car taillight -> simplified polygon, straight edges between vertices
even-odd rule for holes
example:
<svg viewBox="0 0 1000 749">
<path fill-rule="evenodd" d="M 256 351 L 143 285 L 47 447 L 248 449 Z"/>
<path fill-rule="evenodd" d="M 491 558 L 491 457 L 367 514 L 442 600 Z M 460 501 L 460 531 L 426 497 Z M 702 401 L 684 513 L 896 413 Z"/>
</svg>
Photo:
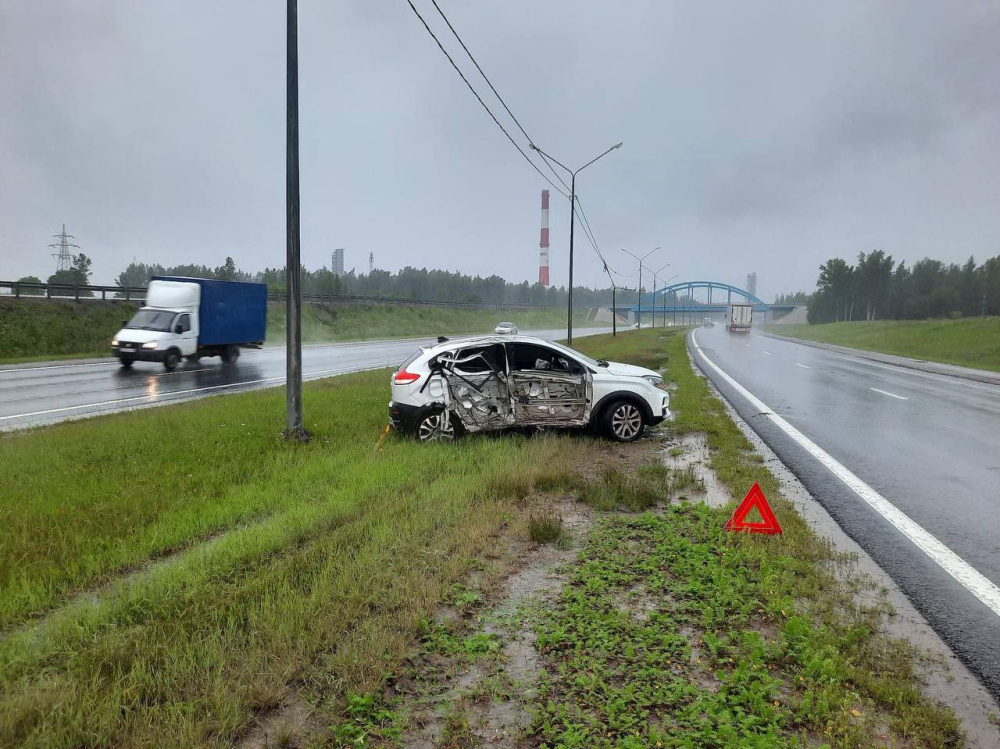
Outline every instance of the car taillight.
<svg viewBox="0 0 1000 749">
<path fill-rule="evenodd" d="M 420 379 L 421 375 L 410 372 L 407 369 L 403 368 L 396 373 L 394 377 L 394 384 L 407 384 L 412 383 Z"/>
</svg>

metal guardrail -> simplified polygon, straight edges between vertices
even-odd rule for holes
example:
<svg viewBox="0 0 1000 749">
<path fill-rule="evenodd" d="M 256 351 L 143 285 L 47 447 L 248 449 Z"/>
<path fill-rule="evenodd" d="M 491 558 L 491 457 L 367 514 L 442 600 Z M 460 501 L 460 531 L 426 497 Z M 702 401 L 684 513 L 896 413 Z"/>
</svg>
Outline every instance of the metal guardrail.
<svg viewBox="0 0 1000 749">
<path fill-rule="evenodd" d="M 101 300 L 107 300 L 110 293 L 112 300 L 127 301 L 140 301 L 145 299 L 146 288 L 133 288 L 114 286 L 84 286 L 36 283 L 0 281 L 0 295 L 11 296 L 15 298 L 43 298 L 48 299 L 59 298 L 63 299 L 70 298 L 77 300 L 86 299 L 95 299 L 98 292 Z M 9 293 L 2 294 L 3 289 L 10 289 Z"/>
<path fill-rule="evenodd" d="M 12 281 L 0 281 L 0 296 L 34 299 L 71 299 L 79 301 L 99 298 L 104 301 L 144 301 L 147 289 L 141 287 L 95 286 L 78 286 Z M 475 309 L 509 310 L 550 308 L 546 305 L 487 303 L 420 300 L 351 295 L 314 295 L 304 294 L 301 299 L 306 303 L 351 304 L 372 304 L 402 306 L 424 306 Z M 287 295 L 282 293 L 268 293 L 268 302 L 286 302 Z"/>
</svg>

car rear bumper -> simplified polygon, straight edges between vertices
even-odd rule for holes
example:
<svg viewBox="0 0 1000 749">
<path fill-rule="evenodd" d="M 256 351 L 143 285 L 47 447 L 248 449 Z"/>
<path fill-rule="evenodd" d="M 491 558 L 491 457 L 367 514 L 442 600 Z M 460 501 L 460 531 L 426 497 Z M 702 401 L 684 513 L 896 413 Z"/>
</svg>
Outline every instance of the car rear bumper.
<svg viewBox="0 0 1000 749">
<path fill-rule="evenodd" d="M 416 406 L 398 403 L 391 401 L 389 405 L 389 421 L 392 428 L 399 432 L 406 433 L 415 433 L 420 422 L 429 412 L 441 407 L 434 404 L 430 404 L 422 406 Z"/>
</svg>

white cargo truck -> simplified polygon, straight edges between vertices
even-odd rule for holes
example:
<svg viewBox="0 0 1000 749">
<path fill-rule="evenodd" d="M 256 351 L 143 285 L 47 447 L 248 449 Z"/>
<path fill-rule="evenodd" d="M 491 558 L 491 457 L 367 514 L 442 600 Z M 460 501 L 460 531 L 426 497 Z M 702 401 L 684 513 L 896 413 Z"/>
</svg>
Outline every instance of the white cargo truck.
<svg viewBox="0 0 1000 749">
<path fill-rule="evenodd" d="M 753 311 L 753 304 L 731 304 L 726 328 L 728 332 L 750 332 L 752 323 Z"/>
</svg>

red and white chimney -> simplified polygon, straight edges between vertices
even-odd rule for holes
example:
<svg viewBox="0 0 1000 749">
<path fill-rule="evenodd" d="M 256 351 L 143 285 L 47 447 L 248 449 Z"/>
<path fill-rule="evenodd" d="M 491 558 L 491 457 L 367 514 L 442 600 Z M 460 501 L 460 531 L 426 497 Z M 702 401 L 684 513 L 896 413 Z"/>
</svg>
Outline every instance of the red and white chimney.
<svg viewBox="0 0 1000 749">
<path fill-rule="evenodd" d="M 541 226 L 540 249 L 539 283 L 544 286 L 550 285 L 549 274 L 549 190 L 543 190 L 541 194 Z"/>
</svg>

